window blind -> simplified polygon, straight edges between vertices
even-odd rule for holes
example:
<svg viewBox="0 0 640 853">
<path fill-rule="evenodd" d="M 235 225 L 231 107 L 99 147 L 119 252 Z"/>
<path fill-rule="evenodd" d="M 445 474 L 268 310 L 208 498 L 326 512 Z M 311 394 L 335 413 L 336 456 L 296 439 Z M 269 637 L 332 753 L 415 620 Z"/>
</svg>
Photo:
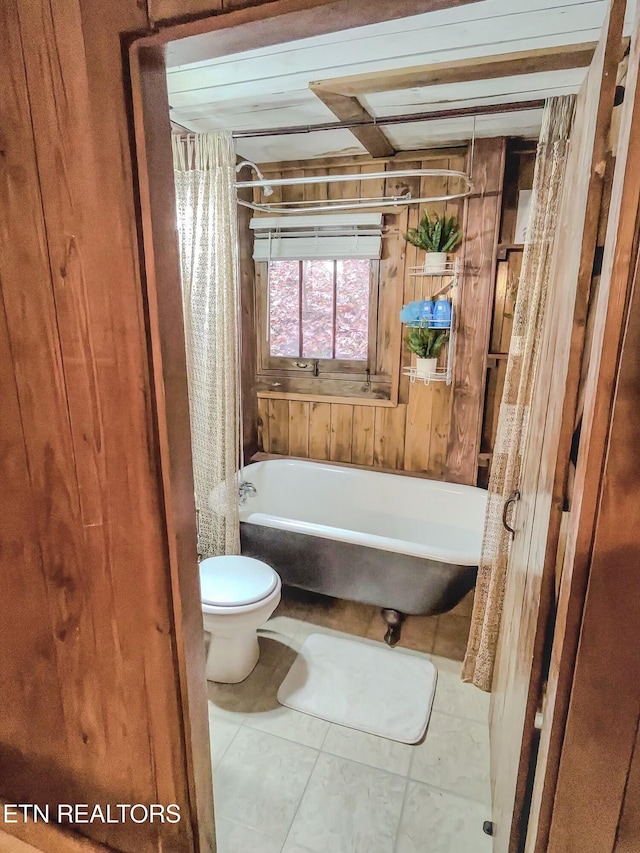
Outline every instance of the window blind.
<svg viewBox="0 0 640 853">
<path fill-rule="evenodd" d="M 251 219 L 250 226 L 254 233 L 254 259 L 258 261 L 285 260 L 377 259 L 381 257 L 382 241 L 381 237 L 382 213 L 348 213 L 339 214 L 269 217 L 256 217 Z"/>
</svg>

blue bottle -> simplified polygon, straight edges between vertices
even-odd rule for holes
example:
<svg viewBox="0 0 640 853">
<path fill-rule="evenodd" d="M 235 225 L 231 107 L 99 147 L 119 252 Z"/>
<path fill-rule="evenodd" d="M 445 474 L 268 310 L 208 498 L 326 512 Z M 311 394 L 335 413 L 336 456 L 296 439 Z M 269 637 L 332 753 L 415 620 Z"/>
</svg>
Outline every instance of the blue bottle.
<svg viewBox="0 0 640 853">
<path fill-rule="evenodd" d="M 436 301 L 433 310 L 433 318 L 430 324 L 431 327 L 438 328 L 450 328 L 451 322 L 451 303 L 444 295 L 440 295 Z"/>
<path fill-rule="evenodd" d="M 434 318 L 434 310 L 435 304 L 433 300 L 423 300 L 420 304 L 420 319 L 421 325 L 431 325 Z"/>
</svg>

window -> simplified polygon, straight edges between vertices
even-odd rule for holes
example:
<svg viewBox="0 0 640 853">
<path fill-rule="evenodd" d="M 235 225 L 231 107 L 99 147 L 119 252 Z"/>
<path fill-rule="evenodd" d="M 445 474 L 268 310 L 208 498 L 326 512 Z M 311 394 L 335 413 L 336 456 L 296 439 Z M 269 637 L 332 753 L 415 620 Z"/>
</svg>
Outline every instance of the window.
<svg viewBox="0 0 640 853">
<path fill-rule="evenodd" d="M 368 362 L 369 324 L 372 266 L 370 259 L 338 259 L 332 260 L 285 260 L 271 261 L 268 266 L 268 285 L 269 327 L 268 354 L 272 358 L 335 360 L 353 362 Z M 360 371 L 367 366 L 360 364 Z"/>
<path fill-rule="evenodd" d="M 389 397 L 390 377 L 385 356 L 390 338 L 387 328 L 393 314 L 388 307 L 395 299 L 396 290 L 390 282 L 381 283 L 381 268 L 387 274 L 390 261 L 382 258 L 383 213 L 362 210 L 356 213 L 259 216 L 250 219 L 250 228 L 254 234 L 253 254 L 256 275 L 257 383 L 258 390 L 275 394 L 294 393 L 341 397 Z M 384 299 L 383 328 L 379 328 L 380 300 Z"/>
</svg>

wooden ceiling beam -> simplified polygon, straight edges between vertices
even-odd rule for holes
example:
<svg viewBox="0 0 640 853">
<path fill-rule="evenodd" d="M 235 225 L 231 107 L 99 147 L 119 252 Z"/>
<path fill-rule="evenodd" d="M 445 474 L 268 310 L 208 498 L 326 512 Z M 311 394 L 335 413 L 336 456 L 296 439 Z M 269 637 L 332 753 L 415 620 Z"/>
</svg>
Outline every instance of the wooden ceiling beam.
<svg viewBox="0 0 640 853">
<path fill-rule="evenodd" d="M 357 98 L 326 91 L 316 91 L 311 87 L 314 92 L 340 121 L 346 122 L 355 121 L 374 121 L 373 117 L 360 103 Z M 349 128 L 350 132 L 354 135 L 371 156 L 375 158 L 393 156 L 396 151 L 381 128 L 372 123 L 367 125 Z"/>
<path fill-rule="evenodd" d="M 584 43 L 483 57 L 349 76 L 310 83 L 310 88 L 341 122 L 360 121 L 371 121 L 371 124 L 348 128 L 373 157 L 392 157 L 395 150 L 382 130 L 359 100 L 359 96 L 375 93 L 448 84 L 453 84 L 584 67 L 590 66 L 596 43 Z"/>
<path fill-rule="evenodd" d="M 356 97 L 369 94 L 447 84 L 452 84 L 584 67 L 590 66 L 596 43 L 580 43 L 518 52 L 403 68 L 394 70 L 361 74 L 314 82 L 309 85 L 320 98 L 323 91 L 348 97 Z"/>
</svg>

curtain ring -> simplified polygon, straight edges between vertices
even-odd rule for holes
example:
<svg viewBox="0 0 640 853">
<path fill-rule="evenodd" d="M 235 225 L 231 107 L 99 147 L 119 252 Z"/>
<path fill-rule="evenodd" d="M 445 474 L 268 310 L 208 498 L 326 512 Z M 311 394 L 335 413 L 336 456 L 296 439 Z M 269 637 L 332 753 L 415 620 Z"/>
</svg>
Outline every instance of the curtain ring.
<svg viewBox="0 0 640 853">
<path fill-rule="evenodd" d="M 510 506 L 520 500 L 521 496 L 519 489 L 514 489 L 511 493 L 509 497 L 504 504 L 502 516 L 502 523 L 504 527 L 509 533 L 512 539 L 515 537 L 516 530 L 510 526 L 507 521 L 507 517 Z"/>
</svg>

